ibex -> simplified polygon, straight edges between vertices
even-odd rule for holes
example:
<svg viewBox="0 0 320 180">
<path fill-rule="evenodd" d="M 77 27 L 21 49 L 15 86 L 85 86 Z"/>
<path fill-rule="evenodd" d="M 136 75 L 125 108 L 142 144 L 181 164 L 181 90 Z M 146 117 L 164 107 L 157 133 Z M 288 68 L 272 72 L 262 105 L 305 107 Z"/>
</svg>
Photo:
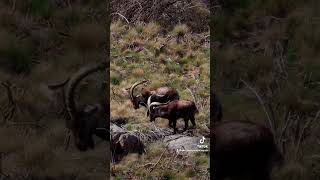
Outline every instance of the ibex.
<svg viewBox="0 0 320 180">
<path fill-rule="evenodd" d="M 176 123 L 179 118 L 183 118 L 185 123 L 185 127 L 184 130 L 187 130 L 188 126 L 188 122 L 190 119 L 194 127 L 195 125 L 196 127 L 195 118 L 195 114 L 198 113 L 198 109 L 193 101 L 181 100 L 175 100 L 170 102 L 164 103 L 156 102 L 148 103 L 148 108 L 150 112 L 150 120 L 151 122 L 155 121 L 155 118 L 159 117 L 164 118 L 169 120 L 169 126 L 173 128 L 174 130 L 174 135 L 177 132 Z"/>
<path fill-rule="evenodd" d="M 86 105 L 82 107 L 77 107 L 75 100 L 75 91 L 80 82 L 86 77 L 91 74 L 100 71 L 106 70 L 107 62 L 105 62 L 91 67 L 87 67 L 80 70 L 65 82 L 63 83 L 67 84 L 66 92 L 64 94 L 65 100 L 65 104 L 67 111 L 68 117 L 66 118 L 66 122 L 67 128 L 71 130 L 74 138 L 76 147 L 81 151 L 86 151 L 89 147 L 93 149 L 94 147 L 93 134 L 101 138 L 101 139 L 109 141 L 109 132 L 107 129 L 107 115 L 109 106 L 106 98 L 101 98 L 101 102 L 94 105 Z M 51 86 L 52 89 L 55 86 Z"/>
<path fill-rule="evenodd" d="M 157 88 L 143 89 L 140 95 L 135 96 L 134 93 L 134 89 L 139 85 L 147 82 L 147 80 L 145 80 L 143 81 L 134 83 L 129 89 L 130 99 L 134 107 L 134 109 L 137 109 L 141 106 L 147 107 L 147 103 L 148 99 L 151 95 L 154 95 L 152 99 L 152 101 L 160 102 L 164 103 L 170 101 L 179 100 L 179 94 L 176 89 L 175 89 L 171 87 L 161 87 Z"/>
<path fill-rule="evenodd" d="M 212 154 L 213 158 L 213 175 L 215 180 L 220 180 L 228 178 L 236 179 L 243 178 L 254 180 L 269 180 L 273 162 L 281 159 L 281 155 L 278 150 L 271 132 L 267 127 L 248 121 L 228 121 L 230 122 L 225 122 L 215 125 L 211 130 L 213 136 L 212 139 L 213 150 Z"/>
</svg>

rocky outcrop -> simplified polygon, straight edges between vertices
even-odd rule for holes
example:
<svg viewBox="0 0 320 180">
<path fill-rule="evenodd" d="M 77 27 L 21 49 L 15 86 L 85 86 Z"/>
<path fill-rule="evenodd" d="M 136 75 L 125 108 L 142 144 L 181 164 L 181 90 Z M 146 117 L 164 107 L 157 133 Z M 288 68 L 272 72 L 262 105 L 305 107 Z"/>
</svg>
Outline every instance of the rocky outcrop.
<svg viewBox="0 0 320 180">
<path fill-rule="evenodd" d="M 195 151 L 204 151 L 208 150 L 208 140 L 203 137 L 197 137 L 191 136 L 187 134 L 172 134 L 172 129 L 166 128 L 158 128 L 152 123 L 143 126 L 147 126 L 143 128 L 138 128 L 139 130 L 132 131 L 128 131 L 124 128 L 120 127 L 115 124 L 111 123 L 110 125 L 111 133 L 111 139 L 112 147 L 111 145 L 112 153 L 112 157 L 115 162 L 121 160 L 125 156 L 130 153 L 136 153 L 141 154 L 145 152 L 145 147 L 151 143 L 158 141 L 166 143 L 168 150 L 176 152 L 182 155 L 188 155 Z M 202 142 L 199 141 L 202 139 Z"/>
<path fill-rule="evenodd" d="M 110 130 L 112 134 L 113 136 L 113 134 L 125 132 L 125 130 L 124 129 L 120 127 L 115 124 L 111 123 L 110 126 Z"/>
<path fill-rule="evenodd" d="M 141 154 L 146 151 L 144 149 L 145 147 L 143 143 L 139 138 L 138 136 L 129 132 L 118 132 L 111 136 L 112 143 L 111 141 L 111 149 L 112 157 L 113 161 L 118 161 L 125 156 L 130 153 L 136 153 Z"/>
<path fill-rule="evenodd" d="M 202 137 L 196 137 L 181 135 L 172 135 L 167 137 L 163 140 L 166 144 L 167 142 L 167 148 L 171 151 L 176 151 L 177 153 L 187 155 L 193 152 L 198 151 L 203 148 L 200 148 L 197 146 L 202 144 L 200 142 L 201 138 Z"/>
</svg>

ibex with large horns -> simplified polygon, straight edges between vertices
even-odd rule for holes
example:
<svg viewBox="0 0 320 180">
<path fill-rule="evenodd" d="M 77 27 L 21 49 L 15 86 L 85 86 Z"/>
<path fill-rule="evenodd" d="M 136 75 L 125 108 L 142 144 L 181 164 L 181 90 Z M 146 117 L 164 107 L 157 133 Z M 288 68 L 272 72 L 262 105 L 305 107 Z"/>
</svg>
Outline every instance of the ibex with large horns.
<svg viewBox="0 0 320 180">
<path fill-rule="evenodd" d="M 171 87 L 162 87 L 156 88 L 142 89 L 142 91 L 140 95 L 135 96 L 134 94 L 134 90 L 137 86 L 147 82 L 149 81 L 145 80 L 143 81 L 134 83 L 129 89 L 129 91 L 130 99 L 134 107 L 134 109 L 137 109 L 141 106 L 147 107 L 147 103 L 148 99 L 151 95 L 155 95 L 152 97 L 152 101 L 164 103 L 170 101 L 179 100 L 179 94 L 176 89 L 175 89 Z"/>
<path fill-rule="evenodd" d="M 176 123 L 179 118 L 183 118 L 185 123 L 184 131 L 185 130 L 187 130 L 188 126 L 188 121 L 190 120 L 194 127 L 195 125 L 196 127 L 195 118 L 195 114 L 198 113 L 198 109 L 193 101 L 183 100 L 175 100 L 170 102 L 164 103 L 154 102 L 150 102 L 151 96 L 148 101 L 148 109 L 150 113 L 150 122 L 155 121 L 155 118 L 159 117 L 164 118 L 169 120 L 169 126 L 173 128 L 174 130 L 174 135 L 177 132 Z"/>
<path fill-rule="evenodd" d="M 77 87 L 82 80 L 89 75 L 99 71 L 105 71 L 107 66 L 107 62 L 104 62 L 97 65 L 89 67 L 86 67 L 80 70 L 62 84 L 66 84 L 67 86 L 64 97 L 65 97 L 65 104 L 67 111 L 68 117 L 66 118 L 66 122 L 67 128 L 71 130 L 74 138 L 76 147 L 81 151 L 85 151 L 89 148 L 94 148 L 93 134 L 101 138 L 101 139 L 109 141 L 109 131 L 107 128 L 107 115 L 109 106 L 106 98 L 101 98 L 100 102 L 94 105 L 86 105 L 82 107 L 77 107 L 75 100 L 75 91 Z M 55 88 L 53 85 L 51 88 Z"/>
</svg>

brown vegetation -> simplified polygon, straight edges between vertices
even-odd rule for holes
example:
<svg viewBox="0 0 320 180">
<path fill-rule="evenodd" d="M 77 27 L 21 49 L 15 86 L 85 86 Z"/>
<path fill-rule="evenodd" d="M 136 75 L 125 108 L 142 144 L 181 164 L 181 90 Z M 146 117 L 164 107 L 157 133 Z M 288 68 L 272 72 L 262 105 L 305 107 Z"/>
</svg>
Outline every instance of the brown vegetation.
<svg viewBox="0 0 320 180">
<path fill-rule="evenodd" d="M 113 0 L 111 2 L 111 13 L 113 20 L 123 20 L 128 23 L 144 22 L 145 23 L 156 22 L 162 26 L 169 28 L 162 30 L 167 30 L 172 28 L 176 25 L 180 24 L 184 24 L 188 26 L 194 32 L 204 32 L 210 30 L 208 25 L 210 12 L 208 8 L 210 2 L 201 0 L 187 0 L 183 1 L 175 0 L 153 0 L 155 1 L 139 0 L 129 2 L 122 0 L 119 1 Z"/>
</svg>

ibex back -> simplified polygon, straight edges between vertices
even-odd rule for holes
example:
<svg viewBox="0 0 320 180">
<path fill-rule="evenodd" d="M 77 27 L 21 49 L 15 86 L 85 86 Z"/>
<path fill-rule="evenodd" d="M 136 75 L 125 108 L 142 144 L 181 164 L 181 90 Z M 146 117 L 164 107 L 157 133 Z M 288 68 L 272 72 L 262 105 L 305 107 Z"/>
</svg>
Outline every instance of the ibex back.
<svg viewBox="0 0 320 180">
<path fill-rule="evenodd" d="M 134 90 L 137 86 L 147 82 L 147 80 L 145 80 L 143 81 L 134 83 L 129 89 L 129 91 L 130 99 L 134 107 L 134 109 L 137 109 L 141 106 L 147 107 L 147 103 L 148 99 L 151 95 L 155 95 L 154 96 L 152 100 L 158 102 L 162 102 L 162 103 L 175 100 L 179 100 L 179 94 L 176 89 L 175 89 L 171 87 L 163 87 L 155 88 L 143 89 L 140 95 L 134 95 Z"/>
</svg>

